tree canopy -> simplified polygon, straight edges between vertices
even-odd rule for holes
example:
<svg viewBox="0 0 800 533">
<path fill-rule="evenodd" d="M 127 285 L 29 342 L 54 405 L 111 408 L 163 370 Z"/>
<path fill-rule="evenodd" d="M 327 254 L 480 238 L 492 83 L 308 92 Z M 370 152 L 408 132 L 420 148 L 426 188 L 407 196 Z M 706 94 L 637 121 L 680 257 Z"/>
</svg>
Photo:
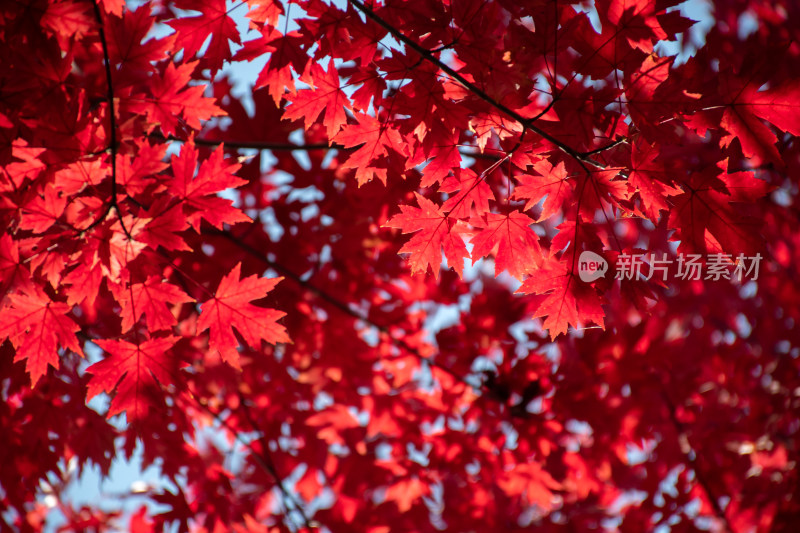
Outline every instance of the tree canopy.
<svg viewBox="0 0 800 533">
<path fill-rule="evenodd" d="M 565 0 L 20 0 L 0 3 L 0 522 L 13 531 L 386 532 L 642 531 L 795 532 L 800 522 L 797 434 L 800 428 L 800 208 L 800 4 L 791 0 L 599 0 L 573 3 Z M 94 504 L 75 503 L 69 489 L 91 469 L 108 478 L 113 462 L 136 455 L 159 472 L 159 483 L 104 489 Z"/>
</svg>

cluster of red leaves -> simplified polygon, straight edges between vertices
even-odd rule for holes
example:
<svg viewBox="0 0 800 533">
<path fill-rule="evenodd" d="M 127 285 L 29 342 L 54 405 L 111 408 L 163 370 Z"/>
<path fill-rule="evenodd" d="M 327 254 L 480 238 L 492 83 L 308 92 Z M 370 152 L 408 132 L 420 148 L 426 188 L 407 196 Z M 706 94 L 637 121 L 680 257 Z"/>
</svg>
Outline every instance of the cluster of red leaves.
<svg viewBox="0 0 800 533">
<path fill-rule="evenodd" d="M 594 8 L 552 0 L 388 0 L 379 2 L 166 0 L 126 6 L 122 0 L 26 0 L 0 5 L 0 307 L 0 471 L 1 525 L 32 532 L 60 519 L 63 531 L 158 530 L 170 524 L 180 531 L 524 531 L 646 530 L 793 531 L 800 519 L 797 472 L 800 392 L 798 181 L 800 174 L 800 12 L 791 0 L 717 1 L 712 28 L 695 43 L 676 0 L 596 0 Z M 576 261 L 583 251 L 600 253 L 614 266 L 622 253 L 764 255 L 759 281 L 579 280 Z M 69 484 L 91 464 L 107 475 L 118 452 L 131 456 L 139 444 L 144 465 L 157 465 L 165 483 L 146 489 L 152 506 L 126 518 L 108 509 L 71 505 Z M 225 67 L 267 58 L 252 92 L 238 98 Z"/>
</svg>

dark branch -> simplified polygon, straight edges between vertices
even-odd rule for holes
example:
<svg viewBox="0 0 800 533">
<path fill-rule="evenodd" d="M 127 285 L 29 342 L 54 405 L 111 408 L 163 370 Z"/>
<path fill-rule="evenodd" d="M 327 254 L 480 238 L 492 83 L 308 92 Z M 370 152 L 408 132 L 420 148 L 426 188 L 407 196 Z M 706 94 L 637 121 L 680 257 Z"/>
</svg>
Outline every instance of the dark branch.
<svg viewBox="0 0 800 533">
<path fill-rule="evenodd" d="M 364 314 L 353 309 L 329 293 L 307 281 L 290 269 L 277 262 L 269 260 L 263 253 L 227 231 L 210 231 L 209 233 L 225 238 L 250 255 L 260 260 L 266 265 L 315 295 L 340 311 L 375 328 L 387 336 L 391 343 L 424 362 L 445 372 L 458 381 L 468 386 L 473 386 L 461 376 L 450 369 L 436 362 L 433 358 L 422 355 L 417 349 L 411 346 L 404 340 L 391 335 L 390 327 L 376 322 Z"/>
<path fill-rule="evenodd" d="M 254 448 L 251 443 L 243 439 L 238 431 L 230 426 L 230 425 L 221 415 L 210 408 L 205 401 L 196 398 L 194 394 L 189 395 L 194 399 L 195 403 L 211 415 L 216 421 L 233 435 L 235 439 L 248 449 L 259 465 L 275 482 L 282 495 L 283 501 L 291 503 L 291 509 L 287 508 L 287 519 L 288 517 L 288 511 L 294 510 L 299 513 L 304 523 L 306 529 L 311 528 L 311 523 L 300 504 L 298 503 L 284 484 L 283 480 L 279 475 L 269 452 L 269 448 L 264 441 L 262 432 L 257 427 L 250 417 L 247 411 L 246 416 L 250 425 L 259 433 L 263 455 L 257 452 Z"/>
<path fill-rule="evenodd" d="M 262 460 L 264 465 L 276 482 L 285 500 L 291 501 L 294 509 L 301 515 L 305 528 L 318 525 L 315 520 L 312 524 L 301 505 L 284 486 L 283 479 L 278 473 L 277 468 L 270 452 L 265 433 L 260 427 L 254 419 L 247 404 L 247 400 L 242 393 L 238 391 L 240 401 L 239 403 L 251 428 L 258 433 L 263 455 L 256 453 L 252 446 L 248 446 L 252 453 Z"/>
<path fill-rule="evenodd" d="M 274 150 L 275 151 L 309 151 L 334 149 L 339 150 L 347 150 L 344 146 L 336 144 L 319 143 L 315 143 L 300 145 L 289 143 L 282 143 L 251 141 L 241 141 L 213 140 L 197 138 L 194 141 L 196 145 L 215 147 L 224 144 L 226 148 L 241 149 Z M 171 136 L 169 140 L 174 141 L 179 140 Z"/>
<path fill-rule="evenodd" d="M 531 120 L 526 118 L 494 99 L 435 56 L 430 50 L 426 49 L 413 40 L 407 37 L 394 27 L 377 15 L 374 11 L 367 7 L 359 0 L 349 0 L 355 7 L 376 23 L 385 29 L 401 42 L 418 53 L 426 60 L 434 64 L 458 82 L 466 89 L 495 108 L 501 111 L 518 122 L 525 128 L 537 134 L 550 142 L 575 159 L 595 167 L 603 169 L 605 165 L 574 149 L 533 124 Z"/>
<path fill-rule="evenodd" d="M 227 148 L 234 149 L 248 149 L 282 151 L 306 151 L 329 150 L 354 151 L 359 147 L 356 146 L 349 148 L 336 143 L 319 143 L 299 144 L 262 141 L 218 140 L 199 138 L 195 138 L 194 143 L 199 146 L 216 147 L 222 144 Z M 502 156 L 488 154 L 478 151 L 478 147 L 474 150 L 459 148 L 459 152 L 463 155 L 479 159 L 499 160 Z M 159 134 L 151 134 L 147 137 L 160 141 L 167 141 L 183 143 L 188 141 L 173 136 L 165 137 Z"/>
<path fill-rule="evenodd" d="M 121 211 L 117 201 L 117 174 L 116 161 L 118 140 L 117 139 L 117 129 L 114 100 L 114 92 L 112 78 L 112 72 L 108 48 L 101 11 L 96 0 L 93 0 L 93 7 L 98 26 L 99 37 L 102 47 L 105 69 L 107 92 L 106 98 L 109 106 L 109 148 L 111 160 L 111 197 L 110 202 L 104 214 L 83 231 L 87 231 L 101 222 L 112 208 L 117 212 L 118 219 L 122 229 L 129 240 L 134 240 L 126 227 L 122 217 Z"/>
<path fill-rule="evenodd" d="M 583 152 L 582 155 L 589 156 L 608 150 L 620 144 L 627 142 L 627 137 L 621 137 L 603 146 L 598 148 L 587 152 Z"/>
</svg>

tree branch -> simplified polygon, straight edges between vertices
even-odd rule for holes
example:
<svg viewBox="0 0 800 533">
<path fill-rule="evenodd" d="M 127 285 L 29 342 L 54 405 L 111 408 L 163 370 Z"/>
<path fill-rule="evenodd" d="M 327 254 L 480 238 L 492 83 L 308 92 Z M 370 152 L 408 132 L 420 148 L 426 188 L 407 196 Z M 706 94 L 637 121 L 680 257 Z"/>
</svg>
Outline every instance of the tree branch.
<svg viewBox="0 0 800 533">
<path fill-rule="evenodd" d="M 620 137 L 604 146 L 598 148 L 587 152 L 581 153 L 586 156 L 590 156 L 610 149 L 620 144 L 627 142 L 629 140 L 625 137 Z"/>
<path fill-rule="evenodd" d="M 117 146 L 118 142 L 117 137 L 117 128 L 115 112 L 114 95 L 110 57 L 104 27 L 102 16 L 97 0 L 93 0 L 93 6 L 95 17 L 98 23 L 98 30 L 104 58 L 107 92 L 106 98 L 109 106 L 109 148 L 111 160 L 111 197 L 110 202 L 104 214 L 83 231 L 87 231 L 101 222 L 112 208 L 116 211 L 121 228 L 129 241 L 134 240 L 125 225 L 120 208 L 117 201 L 117 170 L 116 166 Z"/>
<path fill-rule="evenodd" d="M 307 151 L 328 150 L 355 151 L 361 145 L 349 148 L 336 143 L 319 143 L 299 144 L 262 141 L 218 140 L 195 138 L 194 143 L 199 146 L 216 147 L 223 144 L 226 148 L 235 149 L 248 149 L 282 151 Z M 465 149 L 469 147 L 459 147 L 459 152 L 463 155 L 478 159 L 498 160 L 503 156 L 489 154 L 481 152 L 477 147 L 473 150 Z M 188 141 L 173 136 L 165 137 L 159 134 L 151 134 L 147 137 L 161 141 L 169 141 L 183 143 Z"/>
<path fill-rule="evenodd" d="M 288 268 L 279 263 L 270 260 L 261 252 L 229 232 L 216 230 L 207 232 L 226 239 L 250 255 L 260 260 L 266 265 L 315 295 L 343 313 L 372 326 L 387 336 L 391 343 L 424 362 L 445 372 L 458 381 L 468 386 L 473 387 L 464 377 L 456 373 L 451 369 L 436 362 L 433 358 L 422 355 L 417 349 L 411 346 L 405 341 L 391 335 L 390 327 L 376 322 L 364 314 L 353 309 L 329 293 L 306 280 Z"/>
<path fill-rule="evenodd" d="M 244 396 L 241 391 L 237 391 L 239 398 L 239 403 L 251 428 L 259 434 L 259 439 L 263 453 L 263 461 L 267 469 L 275 479 L 285 499 L 291 501 L 294 508 L 301 516 L 305 527 L 318 526 L 316 522 L 309 519 L 300 503 L 293 497 L 283 483 L 283 479 L 278 472 L 269 450 L 265 432 L 260 429 L 259 426 L 253 418 Z M 248 446 L 252 453 L 256 453 L 252 446 Z M 255 457 L 261 457 L 257 453 Z"/>
<path fill-rule="evenodd" d="M 501 111 L 518 122 L 523 127 L 537 134 L 550 142 L 575 159 L 600 169 L 604 169 L 605 165 L 574 149 L 533 124 L 531 119 L 527 119 L 490 96 L 439 59 L 435 57 L 431 51 L 423 47 L 413 40 L 407 37 L 365 5 L 359 0 L 347 0 L 367 17 L 382 27 L 407 46 L 415 51 L 428 61 L 434 64 L 457 81 L 466 89 L 493 107 Z"/>
<path fill-rule="evenodd" d="M 292 509 L 287 509 L 287 511 L 295 510 L 299 513 L 306 529 L 310 528 L 312 523 L 307 516 L 302 507 L 295 499 L 290 492 L 285 486 L 282 479 L 276 470 L 274 462 L 269 453 L 269 449 L 264 441 L 263 434 L 257 427 L 250 417 L 248 412 L 246 412 L 246 417 L 253 430 L 259 432 L 259 439 L 262 445 L 264 455 L 259 454 L 250 443 L 243 439 L 238 431 L 231 427 L 226 420 L 208 406 L 207 403 L 198 398 L 191 392 L 190 397 L 201 407 L 213 417 L 217 422 L 231 433 L 237 441 L 247 448 L 256 460 L 260 467 L 272 477 L 282 495 L 284 501 L 291 502 Z"/>
</svg>

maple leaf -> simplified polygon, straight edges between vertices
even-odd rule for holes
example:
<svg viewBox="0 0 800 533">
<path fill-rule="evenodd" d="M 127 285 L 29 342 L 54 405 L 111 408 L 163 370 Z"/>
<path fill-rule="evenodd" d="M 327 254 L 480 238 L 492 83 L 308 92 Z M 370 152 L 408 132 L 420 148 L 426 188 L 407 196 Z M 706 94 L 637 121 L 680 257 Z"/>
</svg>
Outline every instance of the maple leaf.
<svg viewBox="0 0 800 533">
<path fill-rule="evenodd" d="M 77 161 L 56 172 L 53 184 L 54 188 L 64 196 L 71 196 L 82 191 L 88 186 L 93 187 L 98 185 L 109 175 L 106 169 L 106 164 L 103 158 L 93 158 L 88 161 Z"/>
<path fill-rule="evenodd" d="M 405 168 L 410 169 L 428 161 L 423 172 L 422 187 L 429 187 L 438 182 L 444 181 L 453 170 L 459 168 L 462 160 L 458 147 L 458 133 L 445 130 L 440 124 L 436 123 L 432 135 L 426 136 L 424 141 L 416 144 L 416 150 L 408 160 Z"/>
<path fill-rule="evenodd" d="M 240 36 L 235 23 L 228 15 L 228 10 L 225 0 L 181 0 L 175 3 L 177 8 L 197 10 L 201 12 L 199 16 L 181 18 L 169 21 L 168 25 L 177 31 L 175 50 L 183 48 L 186 57 L 193 57 L 198 53 L 210 36 L 211 38 L 203 54 L 203 62 L 213 71 L 219 70 L 222 66 L 223 62 L 231 59 L 231 52 L 228 40 L 241 45 Z"/>
<path fill-rule="evenodd" d="M 471 222 L 481 230 L 470 241 L 473 246 L 472 255 L 473 264 L 479 259 L 487 256 L 495 250 L 495 276 L 507 270 L 510 275 L 518 279 L 522 279 L 524 274 L 536 268 L 541 259 L 541 251 L 538 242 L 538 236 L 528 227 L 535 221 L 526 215 L 517 211 L 513 211 L 506 215 L 494 213 L 487 213 L 484 220 L 476 219 Z"/>
<path fill-rule="evenodd" d="M 660 57 L 653 55 L 648 56 L 636 72 L 632 74 L 631 80 L 625 87 L 627 105 L 630 110 L 631 116 L 647 134 L 646 138 L 655 138 L 661 131 L 658 127 L 658 123 L 673 112 L 673 106 L 663 102 L 658 91 L 669 79 L 670 73 L 674 58 L 670 57 Z"/>
<path fill-rule="evenodd" d="M 18 243 L 11 238 L 7 233 L 3 233 L 2 237 L 0 237 L 0 288 L 2 297 L 5 297 L 6 292 L 12 289 L 22 290 L 23 292 L 27 292 L 31 289 L 30 271 L 21 263 Z"/>
<path fill-rule="evenodd" d="M 59 347 L 69 349 L 78 354 L 84 355 L 74 333 L 81 329 L 68 315 L 72 307 L 66 304 L 52 301 L 39 287 L 32 287 L 29 292 L 9 295 L 7 304 L 0 309 L 0 338 L 10 340 L 16 351 L 14 361 L 26 360 L 26 369 L 30 375 L 32 388 L 45 373 L 48 364 L 57 369 L 59 361 L 58 352 Z"/>
<path fill-rule="evenodd" d="M 146 142 L 141 142 L 135 155 L 118 154 L 116 184 L 123 186 L 128 194 L 135 195 L 144 193 L 155 182 L 155 176 L 170 166 L 163 160 L 166 152 L 166 146 L 152 145 Z"/>
<path fill-rule="evenodd" d="M 104 278 L 103 269 L 98 261 L 93 264 L 87 264 L 88 262 L 82 263 L 64 276 L 62 283 L 70 289 L 67 294 L 67 304 L 71 306 L 77 305 L 85 300 L 91 307 L 95 302 L 102 282 Z M 84 258 L 90 257 L 94 254 L 86 254 Z"/>
<path fill-rule="evenodd" d="M 757 159 L 756 164 L 766 161 L 780 163 L 781 158 L 775 146 L 777 138 L 761 120 L 766 120 L 775 126 L 794 135 L 800 135 L 800 81 L 793 80 L 762 91 L 751 80 L 744 82 L 730 75 L 721 77 L 720 84 L 723 98 L 730 100 L 725 109 L 722 119 L 721 126 L 731 134 L 721 139 L 722 146 L 727 146 L 734 138 L 738 138 L 745 156 Z"/>
<path fill-rule="evenodd" d="M 351 168 L 356 170 L 356 178 L 360 187 L 377 177 L 386 185 L 387 169 L 376 164 L 380 158 L 388 155 L 389 148 L 402 156 L 406 149 L 402 137 L 398 131 L 389 125 L 380 122 L 375 118 L 365 114 L 357 114 L 358 123 L 345 126 L 332 140 L 341 144 L 348 148 L 359 146 L 359 148 L 350 154 L 346 161 L 340 166 L 344 168 Z"/>
<path fill-rule="evenodd" d="M 9 177 L 16 188 L 22 187 L 26 180 L 34 180 L 46 167 L 45 163 L 40 159 L 41 154 L 47 150 L 30 146 L 24 139 L 17 139 L 12 144 L 12 157 L 22 160 L 8 163 L 3 169 L 5 174 Z"/>
<path fill-rule="evenodd" d="M 152 63 L 164 59 L 171 48 L 175 36 L 168 36 L 160 38 L 147 38 L 151 32 L 156 19 L 151 15 L 152 5 L 148 4 L 141 4 L 136 10 L 125 10 L 125 16 L 119 17 L 108 17 L 106 21 L 108 25 L 107 37 L 110 59 L 113 64 L 120 64 L 131 70 L 150 71 Z M 113 4 L 114 0 L 105 3 Z"/>
<path fill-rule="evenodd" d="M 528 200 L 523 210 L 528 210 L 538 203 L 542 198 L 546 197 L 541 212 L 535 222 L 540 222 L 551 217 L 571 204 L 574 192 L 570 179 L 563 162 L 554 167 L 548 160 L 540 160 L 533 164 L 534 169 L 540 176 L 523 175 L 518 177 L 520 184 L 515 187 L 513 198 Z"/>
<path fill-rule="evenodd" d="M 416 233 L 400 250 L 401 255 L 407 253 L 411 254 L 409 261 L 412 272 L 427 272 L 428 268 L 432 269 L 435 278 L 438 279 L 439 271 L 442 260 L 442 249 L 449 265 L 458 272 L 460 277 L 463 273 L 463 261 L 469 254 L 457 228 L 450 226 L 450 221 L 445 213 L 435 204 L 419 194 L 415 193 L 419 208 L 401 204 L 401 213 L 396 215 L 385 223 L 383 227 L 388 227 L 401 229 L 403 233 Z"/>
<path fill-rule="evenodd" d="M 38 194 L 34 195 L 33 199 L 27 202 L 22 209 L 22 214 L 19 225 L 20 229 L 30 230 L 36 233 L 41 233 L 45 231 L 53 225 L 63 213 L 66 206 L 67 200 L 54 186 L 46 186 L 42 195 Z"/>
<path fill-rule="evenodd" d="M 249 347 L 258 350 L 262 340 L 272 344 L 291 342 L 284 327 L 276 322 L 286 314 L 273 309 L 257 307 L 250 302 L 262 298 L 284 278 L 259 278 L 253 275 L 240 280 L 241 263 L 238 263 L 229 274 L 223 277 L 215 294 L 202 304 L 202 310 L 197 324 L 198 332 L 209 330 L 209 346 L 220 353 L 223 360 L 229 363 L 235 368 L 240 368 L 237 348 L 239 344 L 233 331 L 235 327 Z"/>
<path fill-rule="evenodd" d="M 693 174 L 684 184 L 685 192 L 674 198 L 674 204 L 669 215 L 669 224 L 678 230 L 674 238 L 680 240 L 679 251 L 687 253 L 755 253 L 762 249 L 763 243 L 757 231 L 758 225 L 752 214 L 740 207 L 767 194 L 772 189 L 766 182 L 755 177 L 749 172 L 727 173 L 727 160 L 718 167 L 710 168 Z"/>
<path fill-rule="evenodd" d="M 170 185 L 170 191 L 177 197 L 182 199 L 187 220 L 198 233 L 202 218 L 220 230 L 224 223 L 232 224 L 251 220 L 232 204 L 233 201 L 215 196 L 218 192 L 241 186 L 247 182 L 233 174 L 242 166 L 236 163 L 228 164 L 220 145 L 197 169 L 198 152 L 192 142 L 184 145 L 179 155 L 172 155 L 172 166 L 175 179 Z M 181 246 L 177 243 L 169 245 Z M 181 225 L 176 222 L 175 227 Z M 173 242 L 169 238 L 166 242 Z"/>
<path fill-rule="evenodd" d="M 70 39 L 80 39 L 90 31 L 92 27 L 91 7 L 81 2 L 66 0 L 61 2 L 48 4 L 46 10 L 41 19 L 41 23 L 42 27 L 48 29 L 58 38 L 62 48 L 67 48 Z"/>
<path fill-rule="evenodd" d="M 314 88 L 301 90 L 296 95 L 289 98 L 291 105 L 287 107 L 284 113 L 284 119 L 296 120 L 303 119 L 306 130 L 315 122 L 321 113 L 325 110 L 324 122 L 329 140 L 333 139 L 340 129 L 347 121 L 346 109 L 352 109 L 349 99 L 342 89 L 338 73 L 331 58 L 326 72 L 316 63 L 310 63 L 305 73 L 300 79 Z"/>
<path fill-rule="evenodd" d="M 119 279 L 121 271 L 131 262 L 138 257 L 147 246 L 144 242 L 139 242 L 138 237 L 149 220 L 141 218 L 136 219 L 132 216 L 127 215 L 121 219 L 115 217 L 115 213 L 110 212 L 107 216 L 108 222 L 97 231 L 96 238 L 99 242 L 98 247 L 98 255 L 101 261 L 104 275 L 116 283 Z"/>
<path fill-rule="evenodd" d="M 567 333 L 569 325 L 579 328 L 589 320 L 604 329 L 604 312 L 601 306 L 601 300 L 590 284 L 581 282 L 573 273 L 569 263 L 551 257 L 544 262 L 541 268 L 531 273 L 516 292 L 522 294 L 531 294 L 546 295 L 539 304 L 532 318 L 544 317 L 543 327 L 549 331 L 551 339 L 555 339 L 558 335 Z"/>
<path fill-rule="evenodd" d="M 191 249 L 178 234 L 188 228 L 189 224 L 183 212 L 183 204 L 174 202 L 171 197 L 161 197 L 156 200 L 144 216 L 149 221 L 145 226 L 139 236 L 140 240 L 148 244 L 151 248 L 155 249 L 160 246 L 167 250 L 191 251 Z M 198 216 L 202 217 L 202 212 L 197 211 Z M 220 214 L 215 213 L 215 217 Z"/>
<path fill-rule="evenodd" d="M 452 194 L 442 205 L 442 211 L 458 218 L 467 218 L 471 216 L 473 207 L 475 210 L 475 215 L 479 216 L 489 211 L 489 201 L 495 199 L 494 194 L 486 182 L 483 175 L 479 175 L 469 169 L 457 169 L 454 176 L 448 177 L 442 183 L 439 191 Z"/>
<path fill-rule="evenodd" d="M 136 283 L 124 288 L 116 288 L 117 300 L 121 305 L 122 333 L 129 331 L 140 318 L 145 315 L 148 330 L 152 332 L 170 328 L 178 322 L 166 303 L 181 304 L 195 301 L 175 285 L 161 281 L 157 276 L 151 276 L 143 283 Z"/>
<path fill-rule="evenodd" d="M 297 32 L 290 32 L 285 35 L 273 28 L 269 28 L 269 32 L 259 41 L 249 41 L 244 43 L 244 47 L 236 54 L 235 59 L 244 59 L 261 55 L 265 52 L 271 52 L 270 58 L 260 73 L 255 85 L 256 89 L 267 86 L 268 92 L 277 107 L 281 101 L 287 95 L 296 95 L 295 82 L 292 71 L 299 72 L 304 72 L 309 62 L 309 57 L 304 50 L 304 43 Z"/>
<path fill-rule="evenodd" d="M 638 192 L 642 202 L 644 212 L 653 222 L 658 219 L 660 210 L 669 210 L 667 198 L 681 193 L 681 190 L 669 184 L 665 177 L 667 173 L 666 169 L 655 161 L 659 153 L 654 147 L 638 141 L 634 147 L 631 158 L 631 170 L 627 180 L 632 190 Z"/>
<path fill-rule="evenodd" d="M 246 0 L 250 8 L 246 16 L 257 26 L 263 27 L 266 23 L 270 26 L 276 26 L 280 15 L 284 13 L 284 9 L 280 2 L 273 0 Z"/>
<path fill-rule="evenodd" d="M 178 118 L 182 116 L 188 126 L 194 129 L 200 129 L 202 125 L 201 121 L 225 114 L 216 104 L 214 98 L 207 98 L 203 96 L 205 86 L 188 86 L 197 62 L 176 65 L 169 62 L 162 76 L 155 78 L 150 86 L 152 96 L 141 96 L 135 95 L 127 98 L 125 103 L 133 110 L 146 115 L 151 128 L 159 125 L 163 133 L 168 136 L 175 134 L 178 124 Z"/>
<path fill-rule="evenodd" d="M 129 421 L 143 419 L 148 416 L 148 411 L 152 404 L 154 391 L 160 391 L 160 387 L 175 383 L 174 366 L 170 361 L 169 352 L 179 338 L 174 336 L 146 339 L 138 345 L 122 340 L 97 340 L 93 342 L 111 355 L 90 366 L 86 371 L 92 375 L 87 388 L 87 402 L 102 392 L 110 394 L 116 389 L 107 414 L 108 418 L 124 411 Z"/>
</svg>

